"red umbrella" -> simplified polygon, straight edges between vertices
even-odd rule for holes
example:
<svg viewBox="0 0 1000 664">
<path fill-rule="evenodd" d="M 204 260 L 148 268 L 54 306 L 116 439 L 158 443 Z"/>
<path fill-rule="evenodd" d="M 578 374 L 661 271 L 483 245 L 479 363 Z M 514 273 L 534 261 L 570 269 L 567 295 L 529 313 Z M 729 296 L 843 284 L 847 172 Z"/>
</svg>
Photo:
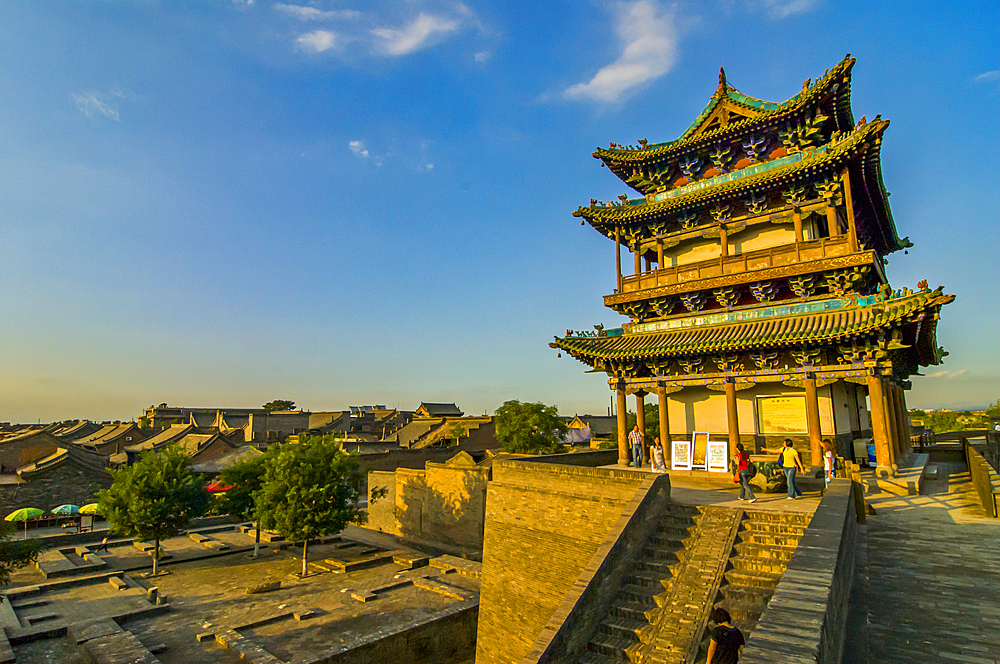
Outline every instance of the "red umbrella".
<svg viewBox="0 0 1000 664">
<path fill-rule="evenodd" d="M 220 480 L 206 486 L 207 491 L 215 493 L 225 492 L 233 487 L 229 484 L 224 484 Z"/>
</svg>

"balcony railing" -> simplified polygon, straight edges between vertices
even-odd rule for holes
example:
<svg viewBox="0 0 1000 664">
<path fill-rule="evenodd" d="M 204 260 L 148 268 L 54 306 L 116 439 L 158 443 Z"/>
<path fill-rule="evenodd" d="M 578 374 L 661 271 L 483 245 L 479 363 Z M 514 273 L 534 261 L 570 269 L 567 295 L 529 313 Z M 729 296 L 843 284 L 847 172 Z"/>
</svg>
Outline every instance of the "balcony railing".
<svg viewBox="0 0 1000 664">
<path fill-rule="evenodd" d="M 849 238 L 846 234 L 779 246 L 676 266 L 657 269 L 637 275 L 622 276 L 622 293 L 636 292 L 647 289 L 733 274 L 852 254 Z"/>
</svg>

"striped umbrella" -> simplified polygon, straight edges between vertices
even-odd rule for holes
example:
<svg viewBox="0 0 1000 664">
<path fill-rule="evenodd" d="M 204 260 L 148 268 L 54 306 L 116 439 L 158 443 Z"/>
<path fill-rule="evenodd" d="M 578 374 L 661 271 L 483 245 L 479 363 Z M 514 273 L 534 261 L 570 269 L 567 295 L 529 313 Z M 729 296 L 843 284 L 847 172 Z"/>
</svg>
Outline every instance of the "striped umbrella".
<svg viewBox="0 0 1000 664">
<path fill-rule="evenodd" d="M 17 521 L 24 521 L 25 525 L 25 533 L 24 537 L 26 540 L 27 524 L 28 520 L 44 515 L 44 510 L 29 507 L 16 510 L 4 517 L 4 520 L 12 522 Z"/>
<path fill-rule="evenodd" d="M 69 515 L 74 514 L 78 512 L 80 508 L 78 506 L 70 504 L 65 504 L 57 507 L 51 510 L 51 513 L 57 515 Z"/>
</svg>

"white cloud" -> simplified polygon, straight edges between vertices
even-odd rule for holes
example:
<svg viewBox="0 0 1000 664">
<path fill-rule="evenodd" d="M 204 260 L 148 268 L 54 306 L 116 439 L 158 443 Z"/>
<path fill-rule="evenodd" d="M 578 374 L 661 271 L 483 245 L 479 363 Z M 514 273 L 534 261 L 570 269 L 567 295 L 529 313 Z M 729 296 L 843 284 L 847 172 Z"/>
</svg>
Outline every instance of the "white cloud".
<svg viewBox="0 0 1000 664">
<path fill-rule="evenodd" d="M 811 10 L 817 5 L 819 0 L 763 0 L 763 5 L 771 17 L 781 19 L 795 14 L 804 13 Z"/>
<path fill-rule="evenodd" d="M 349 141 L 349 148 L 352 153 L 361 159 L 370 160 L 377 166 L 382 166 L 383 157 L 376 155 L 371 155 L 368 149 L 365 148 L 363 141 L 359 140 Z"/>
<path fill-rule="evenodd" d="M 967 369 L 963 369 L 958 371 L 950 371 L 944 370 L 935 372 L 927 375 L 928 378 L 937 378 L 942 377 L 953 378 L 967 373 Z"/>
<path fill-rule="evenodd" d="M 302 35 L 295 41 L 301 49 L 318 53 L 329 50 L 337 46 L 340 40 L 339 36 L 336 32 L 324 30 L 317 30 Z"/>
<path fill-rule="evenodd" d="M 676 62 L 678 39 L 673 14 L 651 0 L 640 0 L 636 2 L 619 4 L 616 9 L 617 17 L 616 31 L 624 44 L 623 52 L 615 62 L 600 69 L 590 81 L 573 85 L 563 92 L 563 96 L 570 99 L 586 98 L 607 102 L 615 102 L 625 93 L 639 85 L 668 73 Z"/>
<path fill-rule="evenodd" d="M 361 11 L 351 10 L 333 10 L 325 11 L 313 7 L 278 3 L 273 6 L 275 10 L 303 21 L 314 21 L 344 19 L 355 19 L 362 16 Z"/>
<path fill-rule="evenodd" d="M 456 19 L 443 16 L 436 16 L 420 13 L 418 17 L 410 23 L 400 28 L 381 28 L 372 30 L 372 34 L 380 40 L 379 50 L 385 54 L 394 56 L 410 54 L 432 44 L 435 37 L 457 30 L 460 26 L 460 22 Z"/>
<path fill-rule="evenodd" d="M 475 54 L 474 58 L 476 62 L 484 62 L 490 58 L 492 54 L 487 51 L 482 51 Z"/>
<path fill-rule="evenodd" d="M 118 106 L 115 102 L 115 99 L 133 103 L 138 102 L 142 97 L 120 86 L 112 86 L 106 94 L 93 90 L 71 93 L 72 98 L 81 112 L 89 118 L 103 116 L 117 121 L 121 120 Z"/>
<path fill-rule="evenodd" d="M 1000 70 L 995 70 L 982 73 L 976 76 L 974 80 L 975 83 L 987 82 L 996 81 L 1000 80 Z"/>
</svg>

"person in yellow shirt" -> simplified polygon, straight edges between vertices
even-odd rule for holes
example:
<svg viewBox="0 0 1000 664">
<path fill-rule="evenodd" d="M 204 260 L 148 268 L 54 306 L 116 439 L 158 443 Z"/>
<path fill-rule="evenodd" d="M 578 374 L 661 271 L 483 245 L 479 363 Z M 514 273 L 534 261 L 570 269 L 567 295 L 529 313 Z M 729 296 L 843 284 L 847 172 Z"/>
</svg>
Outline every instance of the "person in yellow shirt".
<svg viewBox="0 0 1000 664">
<path fill-rule="evenodd" d="M 791 439 L 784 439 L 784 447 L 780 453 L 781 465 L 786 477 L 788 492 L 788 499 L 800 499 L 802 495 L 795 482 L 796 471 L 805 472 L 799 453 L 795 450 Z"/>
</svg>

